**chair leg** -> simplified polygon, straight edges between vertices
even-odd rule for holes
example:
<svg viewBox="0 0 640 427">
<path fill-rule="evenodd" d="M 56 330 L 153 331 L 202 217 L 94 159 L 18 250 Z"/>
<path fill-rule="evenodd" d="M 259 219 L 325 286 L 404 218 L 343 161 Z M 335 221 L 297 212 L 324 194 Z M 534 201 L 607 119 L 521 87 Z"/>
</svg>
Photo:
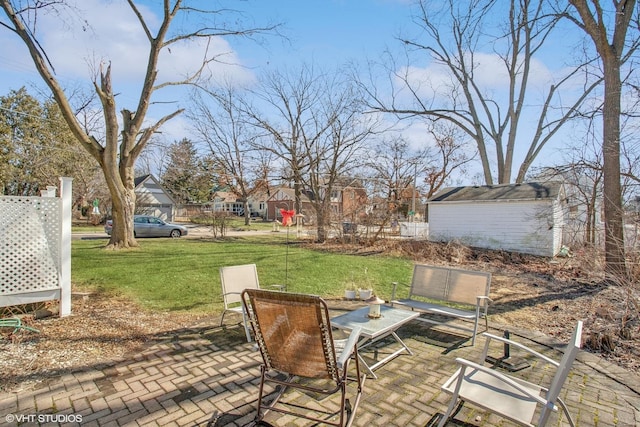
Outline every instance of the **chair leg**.
<svg viewBox="0 0 640 427">
<path fill-rule="evenodd" d="M 223 325 L 224 317 L 226 313 L 226 310 L 224 310 L 222 314 L 222 315 L 220 323 L 220 327 L 224 326 Z"/>
<path fill-rule="evenodd" d="M 458 398 L 457 395 L 453 395 L 450 403 L 445 414 L 443 416 L 438 425 L 438 427 L 444 427 L 449 419 L 454 416 L 454 414 L 458 412 L 463 403 L 462 401 L 458 402 Z"/>
<path fill-rule="evenodd" d="M 247 340 L 248 343 L 251 343 L 252 341 L 250 332 L 249 328 L 248 319 L 246 314 L 243 309 L 242 315 L 243 317 L 243 325 L 244 327 Z"/>
<path fill-rule="evenodd" d="M 264 386 L 266 371 L 263 365 L 261 368 L 261 379 L 259 387 L 258 401 L 257 412 L 255 419 L 256 423 L 260 422 L 263 416 L 262 411 L 262 400 L 263 396 Z"/>
<path fill-rule="evenodd" d="M 346 427 L 350 427 L 355 419 L 355 412 L 356 412 L 361 400 L 364 383 L 367 377 L 366 373 L 360 375 L 360 364 L 357 349 L 355 350 L 353 358 L 355 362 L 355 377 L 357 384 L 356 397 L 353 406 L 349 400 L 350 399 L 345 399 L 344 406 L 347 416 L 346 423 L 342 424 Z M 342 395 L 346 395 L 346 385 L 348 378 L 347 372 L 348 368 L 348 363 L 345 368 L 343 379 L 343 385 L 345 389 Z"/>
</svg>

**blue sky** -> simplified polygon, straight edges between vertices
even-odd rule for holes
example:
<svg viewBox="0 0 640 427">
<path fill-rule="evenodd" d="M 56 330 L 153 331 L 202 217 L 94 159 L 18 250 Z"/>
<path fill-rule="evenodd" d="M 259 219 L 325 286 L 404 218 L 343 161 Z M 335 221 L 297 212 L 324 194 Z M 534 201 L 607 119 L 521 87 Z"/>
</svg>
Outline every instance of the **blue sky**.
<svg viewBox="0 0 640 427">
<path fill-rule="evenodd" d="M 265 36 L 260 45 L 250 40 L 234 38 L 220 39 L 210 48 L 225 53 L 224 60 L 231 65 L 217 67 L 217 72 L 231 75 L 241 83 L 252 82 L 264 71 L 300 66 L 303 62 L 316 64 L 328 69 L 342 65 L 349 61 L 364 61 L 368 58 L 374 58 L 388 46 L 397 45 L 394 39 L 400 28 L 409 23 L 410 7 L 407 0 L 254 0 L 232 3 L 245 11 L 244 17 L 258 26 L 270 23 L 282 23 L 280 30 L 284 37 Z M 114 92 L 119 93 L 119 108 L 134 109 L 145 63 L 145 40 L 138 23 L 124 0 L 77 0 L 78 14 L 91 25 L 86 28 L 78 17 L 63 21 L 55 17 L 41 16 L 39 25 L 40 39 L 55 68 L 59 80 L 63 86 L 73 88 L 81 86 L 88 87 L 101 61 L 111 61 L 114 87 Z M 5 94 L 24 85 L 34 94 L 33 86 L 45 88 L 24 47 L 9 31 L 0 29 L 0 94 Z M 181 48 L 173 45 L 171 54 L 164 57 L 160 64 L 160 79 L 177 80 L 189 70 L 196 69 L 205 46 L 197 44 Z M 179 139 L 186 125 L 182 116 L 165 125 L 165 133 Z M 145 0 L 137 3 L 151 8 L 145 14 L 151 23 L 157 21 L 159 0 Z M 177 99 L 174 90 L 155 93 L 163 102 Z M 188 102 L 187 90 L 183 89 L 180 102 Z M 201 7 L 209 7 L 207 0 L 201 0 Z"/>
<path fill-rule="evenodd" d="M 258 73 L 263 69 L 314 61 L 325 66 L 339 65 L 351 60 L 359 61 L 377 55 L 388 46 L 397 45 L 394 39 L 400 28 L 410 23 L 410 7 L 407 0 L 271 0 L 256 0 L 236 3 L 246 11 L 246 17 L 254 20 L 256 25 L 278 22 L 282 23 L 281 31 L 286 38 L 265 37 L 262 47 L 251 41 L 229 38 L 218 47 L 229 54 L 227 59 L 247 67 L 247 73 Z M 90 22 L 91 30 L 83 31 L 78 20 L 62 22 L 41 17 L 41 40 L 52 60 L 62 82 L 87 81 L 92 73 L 88 62 L 106 58 L 111 59 L 114 75 L 123 80 L 113 80 L 117 83 L 134 79 L 132 68 L 139 51 L 134 40 L 134 34 L 140 35 L 134 17 L 123 0 L 79 0 L 79 12 Z M 15 36 L 4 30 L 0 32 L 0 41 L 4 47 L 0 53 L 0 94 L 30 83 L 42 84 L 26 52 Z M 138 3 L 151 5 L 160 4 L 159 0 L 146 0 Z"/>
<path fill-rule="evenodd" d="M 209 48 L 223 54 L 228 65 L 217 67 L 213 74 L 230 75 L 240 83 L 252 83 L 262 72 L 298 66 L 304 62 L 331 69 L 349 62 L 364 63 L 368 60 L 378 60 L 385 49 L 399 52 L 402 47 L 395 37 L 402 32 L 415 33 L 416 28 L 411 19 L 412 11 L 411 0 L 255 0 L 234 3 L 246 11 L 245 17 L 253 20 L 257 26 L 270 22 L 282 22 L 281 31 L 286 38 L 265 37 L 262 47 L 251 41 L 231 38 L 218 40 Z M 135 109 L 146 56 L 145 40 L 138 23 L 124 0 L 77 0 L 79 15 L 90 24 L 84 27 L 79 19 L 61 20 L 57 17 L 40 17 L 40 40 L 52 61 L 61 84 L 69 88 L 88 86 L 100 63 L 112 62 L 114 92 L 118 93 L 118 109 Z M 0 95 L 25 85 L 33 93 L 32 85 L 45 87 L 33 67 L 25 49 L 10 32 L 0 29 Z M 171 53 L 163 56 L 160 63 L 160 80 L 179 80 L 187 71 L 197 68 L 205 45 L 194 44 L 186 46 L 173 46 Z M 504 80 L 497 70 L 498 64 L 489 49 L 478 72 L 488 87 L 504 87 Z M 166 124 L 162 133 L 171 141 L 183 138 L 189 127 L 185 117 L 180 116 Z M 158 92 L 156 100 L 173 101 L 170 108 L 186 106 L 190 100 L 184 88 L 182 94 L 172 91 Z M 430 79 L 447 78 L 437 69 L 424 61 L 410 69 L 417 79 L 428 75 Z M 542 81 L 564 66 L 555 58 L 545 63 L 537 63 L 538 71 L 534 74 Z M 159 0 L 142 0 L 139 4 L 149 6 L 143 13 L 152 24 L 157 21 Z M 408 137 L 418 141 L 424 137 L 414 128 Z M 151 121 L 164 113 L 151 109 L 148 117 Z M 199 0 L 203 7 L 210 3 L 206 0 Z"/>
</svg>

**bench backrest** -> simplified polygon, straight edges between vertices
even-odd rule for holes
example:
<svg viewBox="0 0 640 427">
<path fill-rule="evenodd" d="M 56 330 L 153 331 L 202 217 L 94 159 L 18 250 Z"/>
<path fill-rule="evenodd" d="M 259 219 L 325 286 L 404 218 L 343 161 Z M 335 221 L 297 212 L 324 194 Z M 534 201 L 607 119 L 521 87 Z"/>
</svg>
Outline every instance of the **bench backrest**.
<svg viewBox="0 0 640 427">
<path fill-rule="evenodd" d="M 489 296 L 491 277 L 491 273 L 485 272 L 473 271 L 432 266 L 420 264 L 415 264 L 409 297 L 416 296 L 437 300 L 465 304 L 476 305 L 478 296 Z M 485 304 L 487 300 L 482 300 L 481 305 Z"/>
</svg>

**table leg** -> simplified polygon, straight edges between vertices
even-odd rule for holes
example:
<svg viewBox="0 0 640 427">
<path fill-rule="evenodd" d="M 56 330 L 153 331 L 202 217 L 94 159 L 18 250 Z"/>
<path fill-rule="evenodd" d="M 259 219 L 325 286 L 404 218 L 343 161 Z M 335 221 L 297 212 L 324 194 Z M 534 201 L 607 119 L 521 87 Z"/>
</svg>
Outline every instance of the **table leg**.
<svg viewBox="0 0 640 427">
<path fill-rule="evenodd" d="M 392 336 L 396 342 L 402 346 L 401 348 L 370 366 L 365 362 L 359 352 L 358 356 L 360 359 L 360 361 L 363 365 L 372 378 L 376 379 L 377 377 L 373 371 L 373 370 L 406 351 L 409 355 L 413 355 L 413 352 L 407 346 L 399 337 L 394 331 L 388 334 L 377 338 L 373 340 L 367 340 L 361 341 L 358 345 L 359 349 L 365 347 L 389 336 Z"/>
</svg>

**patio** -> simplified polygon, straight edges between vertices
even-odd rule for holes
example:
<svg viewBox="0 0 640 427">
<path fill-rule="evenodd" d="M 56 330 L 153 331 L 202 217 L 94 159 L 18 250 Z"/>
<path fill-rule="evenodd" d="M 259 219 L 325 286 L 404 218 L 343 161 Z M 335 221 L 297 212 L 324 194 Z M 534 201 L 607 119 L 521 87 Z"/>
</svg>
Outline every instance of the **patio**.
<svg viewBox="0 0 640 427">
<path fill-rule="evenodd" d="M 246 340 L 243 326 L 235 323 L 221 329 L 215 319 L 209 319 L 206 323 L 175 332 L 170 339 L 158 342 L 120 362 L 106 366 L 89 366 L 83 372 L 69 373 L 31 388 L 0 394 L 0 411 L 8 425 L 15 425 L 19 415 L 30 416 L 36 421 L 35 414 L 82 415 L 82 426 L 125 425 L 199 426 L 216 425 L 242 426 L 251 424 L 254 415 L 261 357 Z M 430 426 L 446 408 L 449 397 L 440 391 L 440 385 L 455 371 L 454 358 L 461 357 L 476 360 L 482 349 L 483 339 L 479 339 L 475 347 L 470 347 L 467 340 L 444 329 L 430 327 L 420 322 L 411 322 L 399 329 L 398 334 L 414 354 L 401 354 L 376 370 L 377 379 L 367 378 L 363 400 L 358 410 L 354 426 Z M 596 356 L 583 351 L 579 355 L 562 393 L 578 426 L 631 426 L 640 424 L 640 377 L 606 362 Z M 508 426 L 513 424 L 465 405 L 449 425 L 488 426 Z M 530 332 L 510 329 L 512 337 L 557 360 L 560 353 L 551 347 L 558 344 L 548 337 Z M 328 301 L 333 314 L 337 315 L 361 306 L 356 302 Z M 311 425 L 305 421 L 268 414 L 266 420 L 275 425 Z M 315 397 L 301 393 L 290 393 L 285 396 L 287 401 L 305 405 L 313 403 Z M 385 346 L 376 346 L 379 358 L 384 357 Z M 550 425 L 566 425 L 553 415 Z M 501 334 L 500 325 L 493 325 L 492 333 Z M 528 368 L 519 372 L 525 376 L 533 371 Z M 58 418 L 56 424 L 64 425 L 64 418 Z M 372 357 L 372 353 L 368 351 L 363 356 Z"/>
</svg>

